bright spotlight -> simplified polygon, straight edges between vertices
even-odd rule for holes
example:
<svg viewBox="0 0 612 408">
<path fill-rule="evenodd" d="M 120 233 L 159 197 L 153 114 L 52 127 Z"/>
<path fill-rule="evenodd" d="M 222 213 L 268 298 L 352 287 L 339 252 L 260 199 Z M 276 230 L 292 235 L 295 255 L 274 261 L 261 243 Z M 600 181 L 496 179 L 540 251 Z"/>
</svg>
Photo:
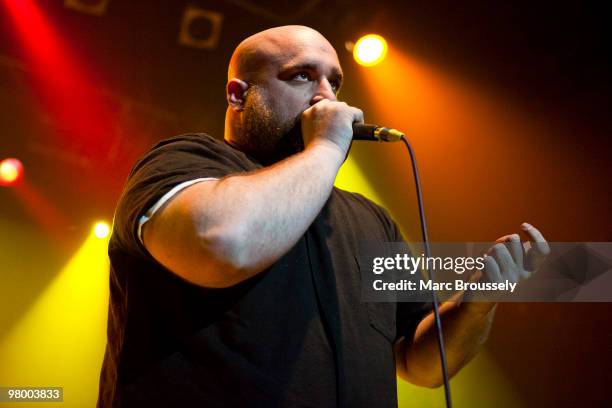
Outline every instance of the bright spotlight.
<svg viewBox="0 0 612 408">
<path fill-rule="evenodd" d="M 96 237 L 101 239 L 105 238 L 109 235 L 110 229 L 109 225 L 105 222 L 99 222 L 95 224 L 93 232 Z"/>
<path fill-rule="evenodd" d="M 386 56 L 388 47 L 385 39 L 379 35 L 373 34 L 368 34 L 368 35 L 361 37 L 356 43 L 353 49 L 353 55 L 357 63 L 363 66 L 373 66 L 378 64 L 383 61 Z"/>
<path fill-rule="evenodd" d="M 13 185 L 17 183 L 21 177 L 23 173 L 23 168 L 22 164 L 18 159 L 12 158 L 8 158 L 0 161 L 0 185 L 8 186 Z"/>
</svg>

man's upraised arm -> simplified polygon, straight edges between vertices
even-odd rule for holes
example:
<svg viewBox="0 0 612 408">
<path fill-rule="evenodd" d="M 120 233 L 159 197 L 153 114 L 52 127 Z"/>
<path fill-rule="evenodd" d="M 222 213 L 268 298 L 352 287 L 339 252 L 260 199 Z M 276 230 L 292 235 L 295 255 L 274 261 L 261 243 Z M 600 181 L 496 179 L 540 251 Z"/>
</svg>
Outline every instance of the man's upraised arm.
<svg viewBox="0 0 612 408">
<path fill-rule="evenodd" d="M 214 180 L 202 181 L 186 188 L 159 210 L 143 228 L 143 241 L 146 248 L 157 261 L 186 280 L 205 287 L 227 287 L 238 283 L 266 269 L 292 248 L 314 220 L 330 195 L 337 172 L 345 157 L 352 135 L 352 122 L 362 121 L 362 112 L 343 103 L 324 100 L 312 106 L 302 116 L 305 150 L 273 165 L 256 171 Z"/>
</svg>

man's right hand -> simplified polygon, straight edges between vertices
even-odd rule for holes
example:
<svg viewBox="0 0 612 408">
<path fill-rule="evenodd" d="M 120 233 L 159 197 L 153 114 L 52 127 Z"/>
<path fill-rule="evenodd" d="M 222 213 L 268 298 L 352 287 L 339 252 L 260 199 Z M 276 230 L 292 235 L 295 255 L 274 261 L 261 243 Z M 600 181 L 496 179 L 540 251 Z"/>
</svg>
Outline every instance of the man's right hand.
<svg viewBox="0 0 612 408">
<path fill-rule="evenodd" d="M 322 99 L 303 112 L 301 116 L 301 126 L 305 149 L 318 144 L 323 144 L 337 148 L 343 159 L 346 156 L 352 139 L 353 133 L 352 127 L 353 123 L 363 123 L 363 112 L 359 109 L 350 106 L 344 102 L 332 101 L 328 99 Z"/>
</svg>

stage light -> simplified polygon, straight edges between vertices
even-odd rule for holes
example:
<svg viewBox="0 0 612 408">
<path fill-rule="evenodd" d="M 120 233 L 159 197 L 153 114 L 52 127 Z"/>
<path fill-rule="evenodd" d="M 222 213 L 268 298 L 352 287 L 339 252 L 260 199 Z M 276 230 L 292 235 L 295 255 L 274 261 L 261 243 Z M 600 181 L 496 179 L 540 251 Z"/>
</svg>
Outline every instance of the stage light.
<svg viewBox="0 0 612 408">
<path fill-rule="evenodd" d="M 17 183 L 22 176 L 23 172 L 23 167 L 21 163 L 18 159 L 12 158 L 8 158 L 1 161 L 0 164 L 0 185 L 7 186 L 13 185 Z"/>
<path fill-rule="evenodd" d="M 180 45 L 203 49 L 212 49 L 216 47 L 219 39 L 223 17 L 221 13 L 192 6 L 188 6 L 184 12 L 178 39 Z"/>
<path fill-rule="evenodd" d="M 98 16 L 105 14 L 109 0 L 64 0 L 64 5 L 66 8 L 71 9 L 88 14 Z"/>
<path fill-rule="evenodd" d="M 353 55 L 357 63 L 363 66 L 373 66 L 378 64 L 383 61 L 386 56 L 388 47 L 385 39 L 379 35 L 373 34 L 368 34 L 368 35 L 361 37 L 354 46 L 353 51 Z"/>
<path fill-rule="evenodd" d="M 66 408 L 96 406 L 99 384 L 99 373 L 105 351 L 109 292 L 109 272 L 108 241 L 97 238 L 89 233 L 80 248 L 74 248 L 74 254 L 42 291 L 16 286 L 20 290 L 32 295 L 33 303 L 21 309 L 15 321 L 4 319 L 0 336 L 0 359 L 2 366 L 0 373 L 0 384 L 22 384 L 26 385 L 53 384 L 64 388 L 64 402 L 59 405 Z M 0 295 L 0 308 L 15 307 Z M 8 403 L 0 406 L 20 406 L 20 403 Z M 19 272 L 36 275 L 36 270 Z"/>
<path fill-rule="evenodd" d="M 110 229 L 109 225 L 105 222 L 100 222 L 96 223 L 93 230 L 94 234 L 96 237 L 101 239 L 105 238 L 109 235 L 110 231 Z"/>
</svg>

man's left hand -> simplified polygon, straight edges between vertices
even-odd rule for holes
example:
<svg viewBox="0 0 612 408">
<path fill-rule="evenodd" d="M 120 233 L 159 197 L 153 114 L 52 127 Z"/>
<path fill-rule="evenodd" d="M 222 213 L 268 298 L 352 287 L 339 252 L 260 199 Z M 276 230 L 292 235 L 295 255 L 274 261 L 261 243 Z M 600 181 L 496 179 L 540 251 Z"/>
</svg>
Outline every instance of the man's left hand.
<svg viewBox="0 0 612 408">
<path fill-rule="evenodd" d="M 535 273 L 545 260 L 550 253 L 550 248 L 548 243 L 539 230 L 528 223 L 521 224 L 521 230 L 528 240 L 523 243 L 518 233 L 503 236 L 497 239 L 495 244 L 487 251 L 484 261 L 485 265 L 481 272 L 480 281 L 499 283 L 508 281 L 510 283 L 517 283 L 528 278 Z M 488 311 L 496 304 L 492 302 L 477 302 L 481 308 Z M 471 296 L 467 296 L 465 300 L 469 300 Z M 490 294 L 485 297 L 490 298 Z"/>
</svg>

